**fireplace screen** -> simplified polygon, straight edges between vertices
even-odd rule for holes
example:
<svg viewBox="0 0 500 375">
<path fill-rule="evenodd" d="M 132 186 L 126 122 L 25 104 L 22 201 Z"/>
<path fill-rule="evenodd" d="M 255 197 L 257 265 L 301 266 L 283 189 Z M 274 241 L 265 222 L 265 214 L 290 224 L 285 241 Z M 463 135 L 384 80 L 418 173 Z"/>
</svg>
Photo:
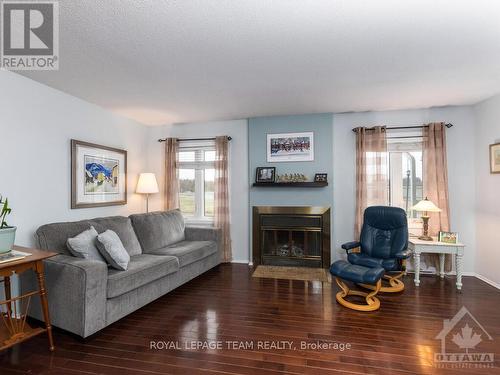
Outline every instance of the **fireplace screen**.
<svg viewBox="0 0 500 375">
<path fill-rule="evenodd" d="M 262 248 L 264 257 L 300 258 L 321 258 L 320 231 L 308 230 L 297 230 L 267 229 L 263 231 L 263 244 Z"/>
</svg>

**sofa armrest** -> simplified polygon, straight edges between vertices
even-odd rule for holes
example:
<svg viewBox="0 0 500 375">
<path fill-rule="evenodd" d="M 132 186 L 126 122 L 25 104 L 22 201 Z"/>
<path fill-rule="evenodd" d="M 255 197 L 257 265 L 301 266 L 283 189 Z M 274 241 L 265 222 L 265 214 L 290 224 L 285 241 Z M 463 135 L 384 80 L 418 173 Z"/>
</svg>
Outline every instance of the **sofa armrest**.
<svg viewBox="0 0 500 375">
<path fill-rule="evenodd" d="M 213 241 L 218 242 L 220 237 L 220 229 L 212 227 L 198 226 L 185 226 L 185 239 L 191 241 Z"/>
<path fill-rule="evenodd" d="M 348 254 L 350 250 L 357 248 L 361 246 L 361 243 L 358 241 L 351 241 L 353 242 L 348 242 L 341 245 L 342 249 L 343 248 Z"/>
<path fill-rule="evenodd" d="M 217 249 L 220 259 L 223 257 L 222 240 L 221 230 L 219 228 L 202 226 L 185 226 L 185 239 L 191 241 L 215 241 L 217 244 Z"/>
<path fill-rule="evenodd" d="M 88 337 L 106 326 L 106 303 L 108 270 L 106 263 L 94 260 L 84 259 L 66 255 L 59 255 L 44 261 L 46 286 L 48 294 L 49 308 L 51 319 L 53 325 L 76 334 L 82 337 Z M 21 275 L 21 286 L 23 293 L 29 291 L 38 289 L 37 283 L 33 273 L 26 272 Z M 32 303 L 29 315 L 43 321 L 43 315 L 39 303 Z"/>
</svg>

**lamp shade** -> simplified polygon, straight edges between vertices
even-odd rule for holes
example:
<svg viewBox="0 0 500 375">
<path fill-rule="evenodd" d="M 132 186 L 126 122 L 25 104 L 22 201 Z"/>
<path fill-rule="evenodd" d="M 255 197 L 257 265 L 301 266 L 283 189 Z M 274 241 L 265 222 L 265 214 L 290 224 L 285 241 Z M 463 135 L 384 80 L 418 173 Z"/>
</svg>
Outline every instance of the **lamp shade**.
<svg viewBox="0 0 500 375">
<path fill-rule="evenodd" d="M 136 193 L 143 194 L 148 194 L 157 193 L 160 191 L 159 190 L 156 178 L 154 173 L 141 173 L 139 177 L 139 178 L 136 189 Z"/>
<path fill-rule="evenodd" d="M 427 199 L 427 197 L 423 200 L 422 200 L 412 207 L 410 208 L 413 210 L 421 212 L 441 212 L 441 209 L 436 206 L 433 202 Z"/>
</svg>

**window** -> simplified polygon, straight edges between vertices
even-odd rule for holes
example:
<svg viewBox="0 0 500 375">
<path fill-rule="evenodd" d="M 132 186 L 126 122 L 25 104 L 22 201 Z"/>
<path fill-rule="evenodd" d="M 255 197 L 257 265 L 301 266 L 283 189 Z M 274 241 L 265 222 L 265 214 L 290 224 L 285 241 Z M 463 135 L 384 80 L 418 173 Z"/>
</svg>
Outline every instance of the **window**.
<svg viewBox="0 0 500 375">
<path fill-rule="evenodd" d="M 389 194 L 389 204 L 404 209 L 407 213 L 410 230 L 421 228 L 420 214 L 409 209 L 423 199 L 423 166 L 422 135 L 421 130 L 420 131 L 390 131 L 387 136 L 388 146 Z"/>
<path fill-rule="evenodd" d="M 215 159 L 215 145 L 213 141 L 193 142 L 187 142 L 181 141 L 179 149 L 179 158 L 178 162 L 179 180 L 180 187 L 179 192 L 180 210 L 188 221 L 209 222 L 213 220 L 214 212 L 214 189 L 215 171 L 214 167 Z"/>
</svg>

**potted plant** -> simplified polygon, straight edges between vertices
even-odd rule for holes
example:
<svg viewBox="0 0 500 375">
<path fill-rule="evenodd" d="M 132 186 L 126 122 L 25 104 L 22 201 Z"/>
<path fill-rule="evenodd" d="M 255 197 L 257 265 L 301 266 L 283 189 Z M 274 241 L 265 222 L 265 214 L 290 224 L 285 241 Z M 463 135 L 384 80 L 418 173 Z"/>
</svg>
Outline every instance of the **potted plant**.
<svg viewBox="0 0 500 375">
<path fill-rule="evenodd" d="M 0 194 L 0 254 L 10 252 L 14 244 L 15 239 L 16 227 L 9 226 L 6 221 L 6 218 L 12 211 L 8 204 L 8 199 L 3 200 L 3 198 Z"/>
</svg>

